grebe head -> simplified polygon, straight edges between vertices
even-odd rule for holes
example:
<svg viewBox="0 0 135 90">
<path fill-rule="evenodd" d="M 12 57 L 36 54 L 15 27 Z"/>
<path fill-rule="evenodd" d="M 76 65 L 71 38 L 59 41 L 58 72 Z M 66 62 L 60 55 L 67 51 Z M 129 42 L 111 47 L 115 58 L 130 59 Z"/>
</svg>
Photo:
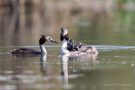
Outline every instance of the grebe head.
<svg viewBox="0 0 135 90">
<path fill-rule="evenodd" d="M 69 40 L 68 33 L 68 29 L 66 27 L 62 27 L 61 30 L 60 39 L 61 41 L 66 40 L 68 41 Z"/>
<path fill-rule="evenodd" d="M 43 35 L 41 35 L 41 38 L 39 40 L 39 44 L 41 45 L 45 43 L 47 41 L 57 43 L 57 42 L 53 40 L 54 39 L 49 36 Z"/>
<path fill-rule="evenodd" d="M 50 37 L 46 35 L 41 35 L 41 39 L 40 37 L 39 42 L 41 51 L 41 55 L 47 55 L 47 52 L 45 48 L 44 43 L 47 41 L 57 43 L 56 41 L 55 41 Z"/>
<path fill-rule="evenodd" d="M 64 36 L 68 34 L 68 29 L 66 27 L 62 27 L 61 30 L 61 34 Z"/>
</svg>

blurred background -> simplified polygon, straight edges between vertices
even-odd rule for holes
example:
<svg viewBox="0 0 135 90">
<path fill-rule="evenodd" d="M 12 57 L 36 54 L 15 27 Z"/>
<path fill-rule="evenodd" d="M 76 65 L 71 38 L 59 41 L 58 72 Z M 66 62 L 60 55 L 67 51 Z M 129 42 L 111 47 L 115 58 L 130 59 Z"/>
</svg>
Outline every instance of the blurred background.
<svg viewBox="0 0 135 90">
<path fill-rule="evenodd" d="M 41 34 L 46 34 L 51 36 L 59 40 L 59 35 L 60 29 L 63 25 L 69 28 L 70 36 L 74 38 L 77 41 L 81 41 L 85 43 L 96 45 L 135 45 L 135 41 L 134 43 L 135 37 L 135 24 L 134 26 L 135 20 L 135 1 L 133 0 L 80 0 L 0 0 L 0 46 L 15 45 L 38 45 L 38 40 Z"/>
</svg>

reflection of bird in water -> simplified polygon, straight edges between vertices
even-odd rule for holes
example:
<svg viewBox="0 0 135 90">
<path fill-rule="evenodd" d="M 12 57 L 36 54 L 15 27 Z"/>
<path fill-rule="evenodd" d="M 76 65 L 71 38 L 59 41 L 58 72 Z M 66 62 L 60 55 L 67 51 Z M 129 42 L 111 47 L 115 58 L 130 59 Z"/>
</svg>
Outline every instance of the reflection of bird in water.
<svg viewBox="0 0 135 90">
<path fill-rule="evenodd" d="M 58 42 L 54 41 L 51 37 L 45 35 L 41 35 L 41 39 L 40 37 L 39 42 L 40 50 L 42 51 L 38 51 L 31 49 L 27 48 L 23 48 L 11 50 L 11 54 L 14 55 L 34 55 L 47 54 L 47 52 L 45 48 L 44 43 L 47 41 L 56 43 Z"/>
<path fill-rule="evenodd" d="M 98 62 L 97 59 L 97 55 L 90 55 L 88 56 L 83 56 L 79 57 L 77 62 L 78 62 L 82 70 L 95 70 L 95 67 Z"/>
<path fill-rule="evenodd" d="M 69 57 L 65 55 L 62 55 L 61 58 L 61 72 L 62 80 L 64 84 L 64 87 L 67 87 L 68 85 L 68 63 Z"/>
<path fill-rule="evenodd" d="M 89 55 L 93 55 L 93 54 L 97 55 L 98 53 L 97 49 L 95 47 L 91 46 L 81 43 L 75 43 L 74 40 L 69 38 L 68 33 L 68 29 L 64 27 L 62 27 L 61 30 L 60 39 L 62 42 L 62 46 L 60 54 L 62 55 L 66 54 L 70 56 L 78 56 Z"/>
<path fill-rule="evenodd" d="M 40 69 L 43 75 L 47 74 L 46 73 L 46 61 L 47 55 L 41 55 L 40 60 Z"/>
<path fill-rule="evenodd" d="M 68 87 L 69 86 L 68 79 L 70 78 L 70 74 L 75 74 L 76 75 L 80 73 L 76 73 L 80 70 L 78 69 L 85 70 L 81 68 L 85 68 L 84 67 L 76 65 L 77 64 L 79 63 L 79 65 L 84 64 L 85 66 L 86 63 L 92 66 L 87 66 L 92 69 L 90 70 L 94 69 L 93 66 L 94 68 L 97 63 L 96 56 L 97 55 L 91 55 L 87 57 L 87 56 L 73 57 L 65 55 L 61 55 L 61 74 L 62 80 L 64 84 L 64 87 Z"/>
</svg>

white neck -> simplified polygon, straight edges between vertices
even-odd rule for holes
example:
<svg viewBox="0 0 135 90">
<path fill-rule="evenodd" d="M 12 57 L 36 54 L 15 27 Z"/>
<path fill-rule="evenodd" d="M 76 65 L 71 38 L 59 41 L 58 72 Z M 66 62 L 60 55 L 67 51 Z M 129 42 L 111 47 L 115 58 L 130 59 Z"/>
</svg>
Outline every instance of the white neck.
<svg viewBox="0 0 135 90">
<path fill-rule="evenodd" d="M 43 43 L 41 46 L 40 44 L 41 54 L 47 55 L 47 52 Z"/>
<path fill-rule="evenodd" d="M 67 45 L 68 41 L 67 40 L 63 40 L 62 42 L 61 53 L 62 54 L 69 54 L 70 53 L 67 49 Z"/>
<path fill-rule="evenodd" d="M 62 42 L 62 49 L 68 48 L 67 47 L 67 45 L 68 41 L 64 40 Z"/>
</svg>

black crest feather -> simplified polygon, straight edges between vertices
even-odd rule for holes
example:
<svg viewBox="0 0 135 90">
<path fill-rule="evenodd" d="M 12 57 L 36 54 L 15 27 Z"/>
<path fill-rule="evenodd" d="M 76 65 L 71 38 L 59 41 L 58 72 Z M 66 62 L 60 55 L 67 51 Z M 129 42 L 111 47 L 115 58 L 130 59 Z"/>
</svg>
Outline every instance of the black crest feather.
<svg viewBox="0 0 135 90">
<path fill-rule="evenodd" d="M 41 35 L 41 37 L 39 41 L 40 46 L 41 45 L 45 43 L 46 41 L 46 39 L 44 35 Z"/>
</svg>

